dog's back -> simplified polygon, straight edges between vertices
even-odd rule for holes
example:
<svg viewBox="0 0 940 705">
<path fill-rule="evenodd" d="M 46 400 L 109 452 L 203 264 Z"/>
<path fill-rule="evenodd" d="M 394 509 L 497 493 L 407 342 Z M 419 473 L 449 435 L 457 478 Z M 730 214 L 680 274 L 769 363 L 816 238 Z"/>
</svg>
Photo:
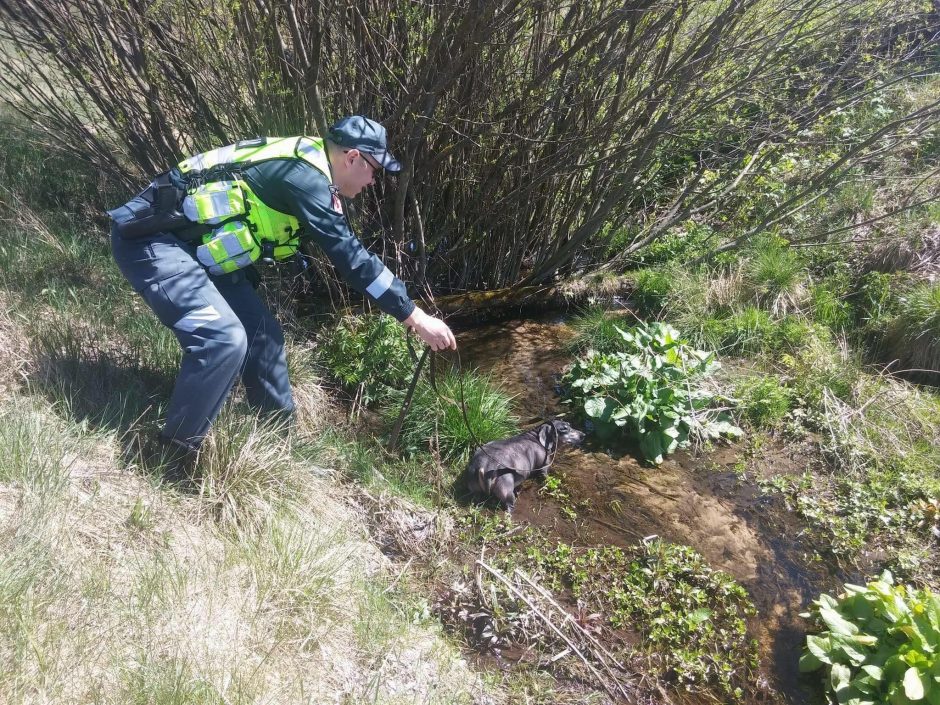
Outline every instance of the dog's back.
<svg viewBox="0 0 940 705">
<path fill-rule="evenodd" d="M 556 421 L 546 423 L 510 438 L 490 442 L 478 449 L 472 457 L 465 471 L 465 478 L 468 489 L 474 495 L 495 496 L 504 507 L 511 510 L 515 500 L 515 489 L 535 471 L 546 472 L 559 442 L 579 442 L 584 435 L 572 428 L 565 422 Z"/>
</svg>

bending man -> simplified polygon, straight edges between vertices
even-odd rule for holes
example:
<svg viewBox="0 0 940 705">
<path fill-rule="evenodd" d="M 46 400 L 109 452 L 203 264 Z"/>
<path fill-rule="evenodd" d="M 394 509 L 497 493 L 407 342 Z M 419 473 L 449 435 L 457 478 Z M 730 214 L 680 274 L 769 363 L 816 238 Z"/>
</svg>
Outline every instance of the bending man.
<svg viewBox="0 0 940 705">
<path fill-rule="evenodd" d="M 110 212 L 113 222 L 111 240 L 117 267 L 163 323 L 173 331 L 183 349 L 181 368 L 169 404 L 160 443 L 185 452 L 197 450 L 237 379 L 242 378 L 248 403 L 262 411 L 292 413 L 293 407 L 281 327 L 254 290 L 258 279 L 252 262 L 293 259 L 302 241 L 309 238 L 320 247 L 348 283 L 374 300 L 378 307 L 415 331 L 433 350 L 456 349 L 455 337 L 446 323 L 425 313 L 408 297 L 403 283 L 361 244 L 348 225 L 339 196 L 353 198 L 373 182 L 376 171 L 398 172 L 401 166 L 387 149 L 386 130 L 378 123 L 359 115 L 342 119 L 331 128 L 326 139 L 303 137 L 248 140 L 190 157 L 159 177 L 140 195 Z"/>
</svg>

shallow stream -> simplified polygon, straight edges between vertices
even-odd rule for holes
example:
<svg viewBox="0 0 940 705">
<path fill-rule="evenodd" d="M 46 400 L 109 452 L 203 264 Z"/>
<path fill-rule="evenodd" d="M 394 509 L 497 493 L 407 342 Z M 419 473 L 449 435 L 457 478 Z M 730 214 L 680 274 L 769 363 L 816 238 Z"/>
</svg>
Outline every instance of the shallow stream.
<svg viewBox="0 0 940 705">
<path fill-rule="evenodd" d="M 730 574 L 747 589 L 758 611 L 748 627 L 760 644 L 761 677 L 767 684 L 765 702 L 805 705 L 822 701 L 819 689 L 797 671 L 806 625 L 798 615 L 820 591 L 834 591 L 843 575 L 809 558 L 815 552 L 800 539 L 800 525 L 779 500 L 762 495 L 755 485 L 733 470 L 743 449 L 724 445 L 696 458 L 680 451 L 658 467 L 650 467 L 628 452 L 615 453 L 590 445 L 561 452 L 554 467 L 574 505 L 587 507 L 572 520 L 555 500 L 538 491 L 534 482 L 526 483 L 518 499 L 513 520 L 531 523 L 561 540 L 579 546 L 615 545 L 627 548 L 652 535 L 696 549 L 713 566 Z M 514 405 L 523 423 L 553 416 L 564 410 L 556 395 L 559 375 L 571 358 L 563 344 L 574 334 L 563 322 L 526 320 L 491 325 L 468 331 L 458 337 L 463 368 L 476 367 L 517 397 Z M 805 459 L 781 446 L 766 473 L 801 471 Z"/>
</svg>

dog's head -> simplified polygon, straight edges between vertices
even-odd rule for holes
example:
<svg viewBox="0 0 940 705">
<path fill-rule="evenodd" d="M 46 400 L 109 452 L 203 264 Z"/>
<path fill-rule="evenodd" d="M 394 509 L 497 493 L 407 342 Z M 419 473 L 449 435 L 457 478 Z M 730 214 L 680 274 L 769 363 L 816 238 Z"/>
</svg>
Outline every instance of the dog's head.
<svg viewBox="0 0 940 705">
<path fill-rule="evenodd" d="M 539 427 L 538 436 L 539 442 L 549 453 L 553 453 L 560 443 L 575 445 L 579 444 L 584 438 L 584 433 L 574 428 L 565 421 L 556 419 L 550 422 L 546 422 Z"/>
</svg>

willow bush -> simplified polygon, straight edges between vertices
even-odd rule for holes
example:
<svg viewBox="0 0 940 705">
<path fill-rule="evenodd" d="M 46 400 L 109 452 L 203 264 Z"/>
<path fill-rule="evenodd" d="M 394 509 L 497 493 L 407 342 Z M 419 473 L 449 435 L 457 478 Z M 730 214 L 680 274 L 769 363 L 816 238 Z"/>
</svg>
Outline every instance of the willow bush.
<svg viewBox="0 0 940 705">
<path fill-rule="evenodd" d="M 242 0 L 0 0 L 0 84 L 8 104 L 45 130 L 48 143 L 69 150 L 129 186 L 189 154 L 253 134 L 315 133 L 339 115 L 361 111 L 385 122 L 405 169 L 397 178 L 384 180 L 356 214 L 365 242 L 382 252 L 404 277 L 440 291 L 539 282 L 586 267 L 614 266 L 690 217 L 743 212 L 746 227 L 716 235 L 706 249 L 729 248 L 768 230 L 837 186 L 841 178 L 932 128 L 937 118 L 936 101 L 847 127 L 853 108 L 879 96 L 906 76 L 916 76 L 931 55 L 938 16 L 929 0 L 805 0 L 794 4 L 767 0 L 598 0 L 557 5 L 536 0 L 446 0 L 432 4 L 399 0 Z M 784 190 L 762 189 L 760 183 L 798 148 L 818 158 L 790 169 Z M 748 203 L 736 201 L 746 184 Z"/>
</svg>

